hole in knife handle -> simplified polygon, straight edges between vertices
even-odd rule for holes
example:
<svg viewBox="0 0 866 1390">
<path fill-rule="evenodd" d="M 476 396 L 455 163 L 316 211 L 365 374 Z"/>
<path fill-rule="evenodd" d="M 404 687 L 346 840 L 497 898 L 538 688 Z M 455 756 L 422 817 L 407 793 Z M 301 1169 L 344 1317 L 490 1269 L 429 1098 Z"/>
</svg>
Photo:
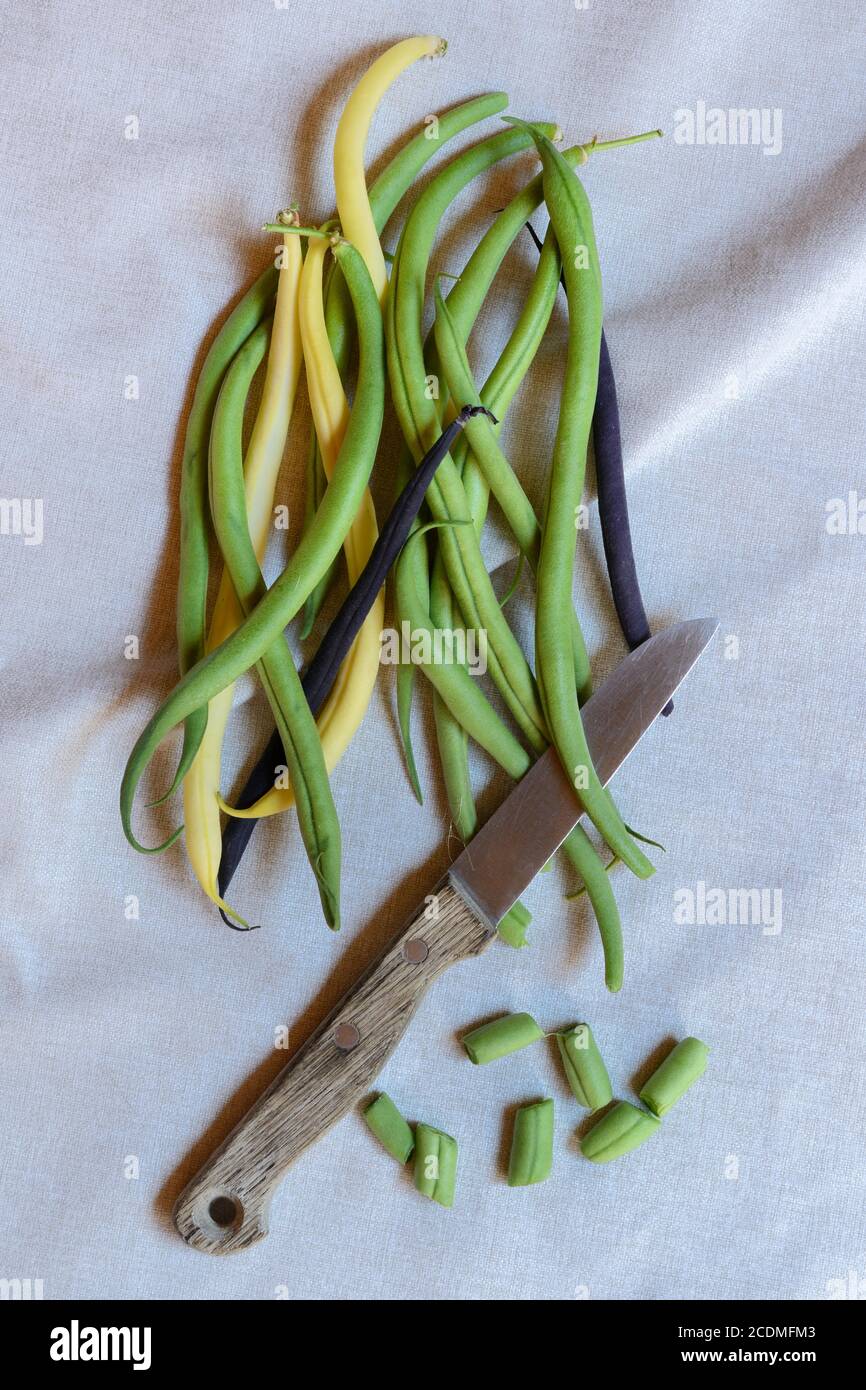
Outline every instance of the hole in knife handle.
<svg viewBox="0 0 866 1390">
<path fill-rule="evenodd" d="M 239 1229 L 244 1220 L 244 1210 L 240 1200 L 229 1192 L 212 1192 L 204 1197 L 198 1212 L 198 1222 L 204 1234 L 215 1240 L 219 1239 Z"/>
<path fill-rule="evenodd" d="M 208 1213 L 214 1224 L 221 1228 L 228 1228 L 236 1223 L 239 1213 L 238 1205 L 234 1199 L 225 1195 L 221 1195 L 214 1198 L 209 1204 Z"/>
</svg>

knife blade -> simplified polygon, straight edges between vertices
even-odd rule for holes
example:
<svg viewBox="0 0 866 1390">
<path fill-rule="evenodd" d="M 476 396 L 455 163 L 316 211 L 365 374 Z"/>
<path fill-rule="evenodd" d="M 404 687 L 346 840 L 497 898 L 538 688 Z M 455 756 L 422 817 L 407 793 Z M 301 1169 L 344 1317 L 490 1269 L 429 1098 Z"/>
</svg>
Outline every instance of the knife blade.
<svg viewBox="0 0 866 1390">
<path fill-rule="evenodd" d="M 552 747 L 541 756 L 451 866 L 450 877 L 477 915 L 495 927 L 582 817 L 574 789 Z M 639 647 L 624 660 L 583 707 L 582 720 L 593 763 L 603 786 L 609 781 L 666 704 L 719 627 L 715 619 L 693 619 L 671 626 Z"/>
<path fill-rule="evenodd" d="M 186 1243 L 207 1253 L 236 1253 L 266 1236 L 272 1197 L 290 1165 L 365 1094 L 403 1034 L 424 991 L 447 966 L 480 954 L 495 937 L 496 925 L 583 816 L 580 802 L 553 749 L 546 751 L 467 846 L 432 893 L 296 1053 L 177 1198 L 172 1217 Z M 603 784 L 610 779 L 670 699 L 718 629 L 715 619 L 694 619 L 665 629 L 629 655 L 584 706 L 582 717 L 593 762 Z"/>
</svg>

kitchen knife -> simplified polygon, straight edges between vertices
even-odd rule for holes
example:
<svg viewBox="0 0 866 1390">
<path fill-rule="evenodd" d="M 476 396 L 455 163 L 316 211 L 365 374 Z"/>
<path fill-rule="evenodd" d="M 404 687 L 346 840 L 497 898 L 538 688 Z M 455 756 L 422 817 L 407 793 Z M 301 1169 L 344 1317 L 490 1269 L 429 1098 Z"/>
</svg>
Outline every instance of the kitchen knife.
<svg viewBox="0 0 866 1390">
<path fill-rule="evenodd" d="M 421 907 L 290 1060 L 268 1088 L 181 1193 L 173 1209 L 176 1228 L 191 1247 L 210 1253 L 233 1253 L 251 1246 L 267 1234 L 270 1202 L 289 1165 L 364 1096 L 404 1032 L 423 992 L 446 967 L 481 953 L 497 935 L 495 927 L 582 817 L 581 804 L 552 747 L 542 755 L 462 852 Z M 715 619 L 680 622 L 653 637 L 626 658 L 583 707 L 582 718 L 592 759 L 602 783 L 607 783 L 678 688 L 717 630 Z"/>
</svg>

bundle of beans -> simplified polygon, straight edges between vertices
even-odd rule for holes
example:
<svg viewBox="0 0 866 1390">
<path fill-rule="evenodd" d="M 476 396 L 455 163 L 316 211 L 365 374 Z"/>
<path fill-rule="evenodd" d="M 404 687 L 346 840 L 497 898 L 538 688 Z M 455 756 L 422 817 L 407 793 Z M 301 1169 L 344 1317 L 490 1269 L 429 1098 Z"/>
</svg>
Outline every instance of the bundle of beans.
<svg viewBox="0 0 866 1390">
<path fill-rule="evenodd" d="M 429 160 L 458 134 L 506 109 L 506 95 L 493 92 L 454 108 L 407 142 L 368 189 L 364 152 L 373 115 L 392 82 L 417 60 L 445 52 L 441 39 L 425 36 L 399 42 L 375 61 L 351 94 L 338 124 L 333 153 L 336 218 L 304 227 L 294 205 L 265 228 L 281 235 L 277 264 L 267 267 L 228 317 L 204 361 L 189 418 L 182 470 L 178 618 L 179 679 L 132 749 L 121 787 L 121 818 L 130 843 L 144 851 L 131 828 L 135 792 L 160 743 L 181 724 L 185 735 L 171 793 L 182 785 L 186 823 L 156 849 L 167 849 L 183 831 L 195 876 L 231 925 L 249 926 L 224 897 L 258 820 L 293 808 L 329 926 L 340 926 L 341 834 L 329 776 L 364 718 L 379 673 L 385 575 L 393 568 L 393 605 L 424 653 L 437 651 L 435 637 L 459 625 L 484 637 L 489 673 L 505 712 L 498 713 L 465 662 L 419 657 L 397 669 L 397 708 L 411 784 L 421 796 L 409 727 L 416 665 L 432 688 L 437 743 L 453 824 L 464 839 L 477 828 L 468 747 L 474 743 L 515 779 L 553 742 L 594 826 L 618 862 L 645 878 L 653 868 L 595 774 L 579 712 L 591 689 L 590 663 L 572 599 L 577 515 L 594 412 L 597 451 L 612 486 L 599 486 L 601 521 L 617 609 L 630 645 L 649 635 L 631 558 L 612 374 L 601 332 L 601 278 L 589 202 L 576 170 L 594 153 L 648 139 L 660 131 L 557 150 L 557 126 L 505 117 L 507 126 L 445 163 L 405 212 L 390 272 L 379 236 Z M 561 277 L 569 316 L 568 350 L 543 516 L 538 517 L 499 440 L 501 421 L 529 370 L 553 313 Z M 447 297 L 434 285 L 435 323 L 425 340 L 423 327 L 429 264 L 437 233 L 456 197 L 488 169 L 530 151 L 543 168 L 491 223 Z M 543 202 L 551 219 L 524 307 L 493 370 L 479 389 L 474 379 L 466 344 L 511 245 Z M 303 364 L 313 424 L 306 470 L 307 500 L 303 533 L 280 576 L 267 588 L 261 573 L 278 479 Z M 491 495 L 535 577 L 535 670 L 515 637 L 482 558 L 481 541 Z M 235 680 L 254 667 L 273 713 L 275 731 L 233 807 L 221 795 L 221 757 Z M 618 989 L 622 979 L 622 933 L 608 873 L 589 837 L 578 827 L 562 849 L 582 879 L 601 928 L 607 986 Z M 390 400 L 406 444 L 397 468 L 398 499 L 380 534 L 368 484 L 378 458 L 384 412 Z M 342 549 L 349 592 L 304 675 L 299 674 L 286 637 L 296 617 L 304 638 L 313 633 Z M 260 364 L 266 363 L 261 399 L 251 436 L 244 442 L 244 409 Z M 207 612 L 210 547 L 214 536 L 225 565 L 213 611 Z M 506 940 L 523 945 L 529 913 L 518 903 L 500 929 Z"/>
</svg>

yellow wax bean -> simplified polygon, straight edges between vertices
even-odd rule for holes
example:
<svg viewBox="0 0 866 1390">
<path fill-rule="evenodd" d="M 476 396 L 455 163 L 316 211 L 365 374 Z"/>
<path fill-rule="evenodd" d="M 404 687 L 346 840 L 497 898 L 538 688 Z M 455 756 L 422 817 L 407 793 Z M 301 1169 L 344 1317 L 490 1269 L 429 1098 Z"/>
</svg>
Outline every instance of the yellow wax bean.
<svg viewBox="0 0 866 1390">
<path fill-rule="evenodd" d="M 300 287 L 300 325 L 312 414 L 326 476 L 331 476 L 347 425 L 349 409 L 326 331 L 323 303 L 323 264 L 330 245 L 326 239 L 311 238 L 306 252 Z M 333 770 L 364 718 L 378 676 L 384 609 L 384 591 L 379 594 L 337 676 L 334 686 L 317 722 L 328 772 Z M 373 501 L 366 490 L 363 503 L 347 536 L 344 547 L 350 586 L 354 584 L 367 562 L 378 535 Z M 260 818 L 283 812 L 295 805 L 291 786 L 274 788 L 244 812 L 221 804 L 235 817 Z"/>
<path fill-rule="evenodd" d="M 286 233 L 283 242 L 272 333 L 262 397 L 245 458 L 245 490 L 251 538 L 260 563 L 264 557 L 271 531 L 273 500 L 300 373 L 302 354 L 298 305 L 302 263 L 301 242 L 297 235 Z M 199 882 L 210 900 L 246 926 L 218 894 L 217 881 L 221 852 L 220 809 L 220 783 L 222 744 L 233 701 L 233 683 L 209 701 L 207 726 L 199 750 L 183 782 L 185 834 L 188 857 Z M 243 617 L 226 570 L 222 574 L 207 640 L 207 652 L 214 650 L 240 625 Z M 281 220 L 298 224 L 297 212 L 281 214 Z"/>
<path fill-rule="evenodd" d="M 385 261 L 368 198 L 364 168 L 365 145 L 372 118 L 387 90 L 400 74 L 420 58 L 444 53 L 446 45 L 440 37 L 428 35 L 406 39 L 392 46 L 373 63 L 356 86 L 346 104 L 337 128 L 333 154 L 334 179 L 338 212 L 343 234 L 361 252 L 382 303 L 388 284 Z"/>
</svg>

